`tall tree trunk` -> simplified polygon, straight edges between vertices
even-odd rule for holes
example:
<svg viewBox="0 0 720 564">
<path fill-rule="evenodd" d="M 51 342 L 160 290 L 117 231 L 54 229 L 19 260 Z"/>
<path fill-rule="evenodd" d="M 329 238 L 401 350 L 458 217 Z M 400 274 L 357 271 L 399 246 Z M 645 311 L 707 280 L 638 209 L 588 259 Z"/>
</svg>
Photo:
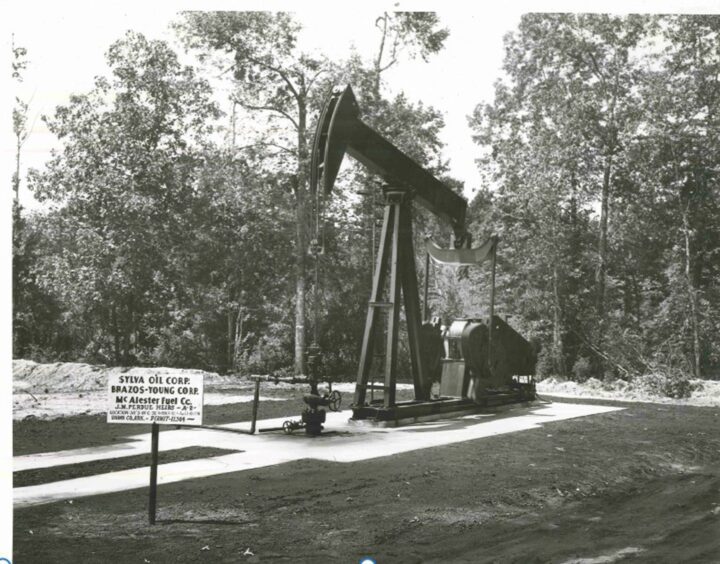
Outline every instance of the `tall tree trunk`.
<svg viewBox="0 0 720 564">
<path fill-rule="evenodd" d="M 26 119 L 28 108 L 27 104 L 23 103 L 20 99 L 16 97 L 16 106 L 13 110 L 13 131 L 16 137 L 15 169 L 12 180 L 14 195 L 14 201 L 18 216 L 20 212 L 19 205 L 20 172 L 21 156 L 21 152 L 24 142 L 27 137 L 28 133 L 26 129 Z M 11 45 L 13 56 L 13 78 L 19 82 L 22 81 L 19 70 L 16 70 L 16 64 L 20 64 L 24 58 L 24 54 L 19 54 L 23 49 L 16 50 L 14 34 L 12 34 Z"/>
<path fill-rule="evenodd" d="M 241 353 L 241 346 L 243 338 L 243 326 L 244 322 L 243 307 L 239 305 L 236 317 L 235 326 L 235 338 L 233 352 L 234 353 L 232 365 L 232 369 L 236 371 L 239 366 L 239 362 Z"/>
<path fill-rule="evenodd" d="M 697 294 L 691 274 L 691 255 L 690 228 L 688 216 L 688 210 L 686 206 L 682 212 L 682 228 L 684 237 L 685 265 L 685 274 L 688 298 L 690 306 L 690 324 L 692 329 L 693 339 L 693 373 L 696 378 L 700 378 L 701 374 L 700 367 L 700 349 L 699 324 L 697 302 Z"/>
<path fill-rule="evenodd" d="M 598 319 L 598 345 L 601 349 L 604 336 L 606 285 L 606 271 L 609 205 L 610 191 L 610 181 L 612 166 L 612 153 L 606 157 L 603 175 L 603 181 L 601 197 L 601 209 L 598 244 L 598 262 L 596 274 L 596 307 Z"/>
<path fill-rule="evenodd" d="M 235 338 L 234 331 L 236 325 L 236 320 L 234 319 L 235 313 L 232 309 L 228 309 L 227 314 L 227 324 L 226 355 L 225 361 L 227 370 L 231 370 L 233 366 Z"/>
<path fill-rule="evenodd" d="M 688 299 L 690 307 L 690 323 L 693 336 L 692 342 L 693 354 L 693 373 L 696 377 L 700 377 L 700 351 L 699 324 L 697 306 L 697 298 L 695 286 L 693 283 L 691 257 L 691 228 L 688 215 L 689 201 L 690 196 L 686 194 L 687 186 L 686 182 L 680 192 L 678 202 L 682 223 L 682 228 L 684 239 L 684 270 Z M 679 157 L 672 146 L 671 149 L 674 161 L 673 166 L 676 185 L 680 185 L 682 180 L 679 167 Z"/>
<path fill-rule="evenodd" d="M 297 375 L 305 374 L 305 347 L 306 341 L 305 320 L 306 316 L 305 309 L 306 281 L 306 254 L 308 242 L 308 229 L 306 207 L 307 174 L 306 117 L 306 107 L 304 99 L 299 103 L 298 136 L 298 163 L 296 195 L 296 244 L 295 249 L 296 283 L 295 334 L 294 370 Z"/>
<path fill-rule="evenodd" d="M 305 329 L 305 301 L 306 285 L 305 242 L 307 238 L 304 222 L 305 218 L 303 197 L 299 196 L 297 200 L 296 215 L 297 222 L 296 239 L 296 297 L 295 320 L 295 349 L 294 362 L 295 374 L 300 375 L 305 374 L 305 363 L 304 359 L 305 343 L 306 334 Z"/>
<path fill-rule="evenodd" d="M 382 71 L 382 64 L 387 36 L 388 16 L 387 11 L 377 20 L 376 24 L 382 21 L 381 39 L 376 58 L 374 62 L 373 92 L 375 104 L 379 101 L 380 89 L 380 79 Z"/>
<path fill-rule="evenodd" d="M 363 171 L 366 189 L 363 195 L 362 213 L 367 214 L 366 218 L 370 237 L 367 269 L 370 274 L 367 278 L 368 286 L 368 294 L 371 290 L 375 267 L 376 237 L 377 222 L 376 217 L 376 183 L 367 171 Z M 383 70 L 383 61 L 388 33 L 389 14 L 383 11 L 383 15 L 377 18 L 376 27 L 381 28 L 381 35 L 377 53 L 373 63 L 372 111 L 376 112 L 380 105 L 381 93 L 381 77 Z"/>
<path fill-rule="evenodd" d="M 19 198 L 20 176 L 20 160 L 22 144 L 21 135 L 18 134 L 16 142 L 16 157 L 15 170 L 13 176 L 14 204 L 19 210 Z"/>
<path fill-rule="evenodd" d="M 619 83 L 619 72 L 620 68 L 616 51 L 614 59 L 615 68 L 613 89 L 608 110 L 609 115 L 605 141 L 606 147 L 601 198 L 600 230 L 598 244 L 597 293 L 597 307 L 598 323 L 597 346 L 602 349 L 605 331 L 606 283 L 607 249 L 609 208 L 613 159 L 617 145 L 617 132 L 615 128 L 615 113 L 618 95 Z"/>
<path fill-rule="evenodd" d="M 236 368 L 237 352 L 237 332 L 238 317 L 241 315 L 239 307 L 237 314 L 231 306 L 233 295 L 233 285 L 228 290 L 227 332 L 227 338 L 226 363 L 228 371 L 232 371 Z M 228 156 L 228 166 L 232 166 L 233 159 L 235 158 L 235 154 L 237 130 L 237 100 L 232 98 L 231 125 L 230 148 Z M 240 281 L 238 293 L 241 293 L 243 276 L 240 270 Z M 237 299 L 241 299 L 239 295 Z"/>
<path fill-rule="evenodd" d="M 557 258 L 553 266 L 553 293 L 554 297 L 553 310 L 553 360 L 554 368 L 561 376 L 567 376 L 567 368 L 565 363 L 563 337 L 562 316 L 559 288 L 559 275 L 557 262 Z"/>
</svg>

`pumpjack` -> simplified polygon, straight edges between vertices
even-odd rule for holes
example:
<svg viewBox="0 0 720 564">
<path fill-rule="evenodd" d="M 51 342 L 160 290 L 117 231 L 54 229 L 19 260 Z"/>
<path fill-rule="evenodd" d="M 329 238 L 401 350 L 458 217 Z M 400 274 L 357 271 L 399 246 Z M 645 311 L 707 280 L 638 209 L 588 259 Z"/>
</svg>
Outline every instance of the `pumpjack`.
<svg viewBox="0 0 720 564">
<path fill-rule="evenodd" d="M 332 92 L 324 105 L 315 133 L 311 158 L 311 189 L 314 195 L 331 193 L 346 152 L 384 180 L 384 214 L 366 319 L 352 409 L 352 419 L 395 422 L 474 411 L 480 407 L 533 400 L 535 396 L 534 376 L 536 356 L 530 344 L 494 312 L 495 261 L 498 237 L 491 237 L 481 247 L 473 248 L 466 227 L 467 201 L 361 120 L 359 108 L 351 86 Z M 451 225 L 454 234 L 453 249 L 443 249 L 427 241 L 428 259 L 445 264 L 464 265 L 492 261 L 490 312 L 486 318 L 455 319 L 445 327 L 438 318 L 423 320 L 420 308 L 413 238 L 413 201 Z M 400 307 L 404 306 L 414 391 L 414 400 L 396 401 Z M 436 378 L 440 380 L 440 394 L 432 396 L 431 389 Z M 427 275 L 426 271 L 425 308 L 427 312 Z M 382 392 L 382 398 L 375 398 L 375 391 Z"/>
</svg>

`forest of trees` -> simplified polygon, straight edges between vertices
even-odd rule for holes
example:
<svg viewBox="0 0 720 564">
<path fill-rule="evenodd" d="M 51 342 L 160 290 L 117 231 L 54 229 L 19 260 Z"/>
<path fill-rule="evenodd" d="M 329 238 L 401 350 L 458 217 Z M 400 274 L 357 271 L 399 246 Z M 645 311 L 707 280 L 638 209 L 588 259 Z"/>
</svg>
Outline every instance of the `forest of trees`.
<svg viewBox="0 0 720 564">
<path fill-rule="evenodd" d="M 185 67 L 169 44 L 129 32 L 107 50 L 108 75 L 44 119 L 61 147 L 41 170 L 31 170 L 26 181 L 43 208 L 30 213 L 18 203 L 19 166 L 12 185 L 17 197 L 13 212 L 13 354 L 21 358 L 177 366 L 246 373 L 304 372 L 304 351 L 313 331 L 313 261 L 307 251 L 312 232 L 314 205 L 309 192 L 309 147 L 320 107 L 334 84 L 352 84 L 367 122 L 459 192 L 464 184 L 450 176 L 439 135 L 443 126 L 442 112 L 400 95 L 388 96 L 384 71 L 413 57 L 427 60 L 443 49 L 449 32 L 433 13 L 384 13 L 376 20 L 377 50 L 340 61 L 302 52 L 298 45 L 299 25 L 290 13 L 196 12 L 183 14 L 174 25 L 179 41 L 197 63 Z M 469 119 L 477 146 L 477 163 L 485 183 L 468 207 L 475 241 L 499 234 L 497 311 L 541 348 L 537 372 L 582 380 L 589 377 L 630 379 L 639 374 L 660 374 L 670 379 L 718 376 L 720 362 L 720 17 L 529 14 L 506 36 L 504 66 L 491 101 L 480 101 Z M 325 369 L 339 378 L 355 372 L 371 279 L 373 223 L 377 224 L 379 181 L 358 166 L 348 166 L 325 210 L 317 328 Z M 477 268 L 460 277 L 454 271 L 433 269 L 431 310 L 446 319 L 483 313 L 487 273 Z M 19 99 L 13 114 L 19 161 L 26 132 L 27 105 Z M 418 236 L 430 227 L 445 242 L 444 228 L 418 210 Z M 27 52 L 14 46 L 14 79 L 21 80 Z M 226 106 L 218 103 L 217 88 L 229 92 Z"/>
</svg>

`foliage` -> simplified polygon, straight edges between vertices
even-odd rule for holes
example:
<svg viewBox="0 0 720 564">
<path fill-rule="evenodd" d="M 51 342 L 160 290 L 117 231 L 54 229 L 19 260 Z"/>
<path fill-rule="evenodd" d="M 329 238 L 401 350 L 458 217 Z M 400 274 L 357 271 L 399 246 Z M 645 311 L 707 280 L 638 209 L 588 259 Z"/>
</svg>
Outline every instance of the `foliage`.
<svg viewBox="0 0 720 564">
<path fill-rule="evenodd" d="M 591 375 L 628 378 L 651 370 L 651 365 L 672 366 L 672 355 L 680 354 L 695 374 L 717 370 L 717 326 L 707 321 L 718 308 L 716 277 L 707 276 L 719 266 L 717 230 L 706 214 L 716 214 L 719 198 L 717 178 L 719 146 L 712 120 L 718 109 L 718 17 L 674 17 L 536 14 L 524 16 L 517 31 L 506 37 L 505 78 L 497 84 L 494 103 L 477 107 L 470 121 L 482 150 L 478 164 L 488 183 L 496 186 L 488 212 L 494 230 L 500 234 L 502 263 L 498 282 L 500 307 L 516 312 L 526 333 L 540 337 L 545 350 L 551 350 L 554 373 L 584 379 Z"/>
<path fill-rule="evenodd" d="M 572 368 L 572 375 L 574 380 L 579 382 L 583 382 L 590 378 L 592 374 L 592 369 L 591 362 L 585 357 L 579 357 L 575 362 Z"/>
<path fill-rule="evenodd" d="M 67 106 L 59 107 L 47 125 L 63 144 L 44 170 L 31 176 L 31 186 L 37 198 L 60 204 L 44 219 L 50 252 L 40 257 L 36 268 L 39 285 L 65 304 L 73 323 L 92 333 L 93 353 L 112 362 L 137 362 L 154 344 L 148 328 L 165 320 L 168 313 L 164 305 L 178 290 L 177 283 L 184 251 L 193 239 L 194 216 L 190 214 L 197 201 L 194 185 L 203 162 L 203 144 L 211 129 L 209 124 L 218 114 L 209 97 L 208 85 L 188 67 L 182 67 L 166 44 L 129 32 L 125 38 L 113 44 L 106 55 L 113 75 L 109 78 L 97 78 L 95 88 L 89 94 L 73 96 Z"/>
<path fill-rule="evenodd" d="M 229 53 L 233 85 L 232 103 L 247 113 L 232 117 L 228 145 L 215 145 L 218 113 L 211 100 L 209 86 L 194 69 L 181 66 L 167 45 L 131 32 L 108 51 L 109 77 L 97 79 L 94 90 L 74 97 L 46 121 L 63 146 L 44 170 L 32 173 L 31 184 L 36 197 L 51 204 L 47 213 L 31 219 L 35 231 L 43 234 L 41 251 L 29 261 L 40 288 L 60 307 L 68 338 L 63 355 L 101 362 L 162 364 L 257 372 L 280 369 L 290 363 L 292 349 L 298 350 L 291 311 L 313 282 L 305 258 L 310 209 L 306 202 L 309 113 L 318 111 L 330 85 L 346 78 L 372 74 L 358 59 L 340 64 L 306 56 L 295 50 L 296 24 L 288 13 L 189 13 L 178 27 L 184 40 L 203 59 L 225 65 Z M 325 210 L 325 240 L 319 304 L 319 339 L 326 353 L 326 369 L 343 374 L 353 373 L 364 316 L 368 275 L 364 241 L 353 234 L 359 219 L 342 186 Z M 373 123 L 419 159 L 439 162 L 441 118 L 436 110 L 412 104 L 402 93 L 391 100 L 373 100 Z M 256 123 L 245 118 L 253 114 L 268 116 L 267 127 L 255 135 Z M 402 33 L 409 34 L 415 24 L 405 22 Z M 298 272 L 302 272 L 302 293 L 297 291 Z M 35 319 L 27 333 L 39 330 Z M 238 148 L 237 137 L 250 142 Z M 297 271 L 299 253 L 303 269 Z"/>
<path fill-rule="evenodd" d="M 73 325 L 64 322 L 63 308 L 56 298 L 44 290 L 38 282 L 35 266 L 48 250 L 45 244 L 45 238 L 37 217 L 21 215 L 16 207 L 13 214 L 13 255 L 12 259 L 13 279 L 13 356 L 17 358 L 34 358 L 40 361 L 71 360 L 73 347 Z"/>
<path fill-rule="evenodd" d="M 107 51 L 109 72 L 90 92 L 74 96 L 46 122 L 62 146 L 45 168 L 30 175 L 31 189 L 49 205 L 43 214 L 14 214 L 14 354 L 47 359 L 83 359 L 106 362 L 164 364 L 256 373 L 304 369 L 305 341 L 316 336 L 324 354 L 324 370 L 338 379 L 355 373 L 379 231 L 380 180 L 347 158 L 331 198 L 315 200 L 308 184 L 309 150 L 313 124 L 332 85 L 352 84 L 366 122 L 461 194 L 464 185 L 449 176 L 441 142 L 442 113 L 401 93 L 387 96 L 383 73 L 405 58 L 427 58 L 442 49 L 448 34 L 434 13 L 384 12 L 377 20 L 377 51 L 338 61 L 298 49 L 299 25 L 290 14 L 263 12 L 185 13 L 176 30 L 201 63 L 198 68 L 183 66 L 168 45 L 130 32 Z M 692 390 L 691 377 L 720 371 L 720 162 L 717 122 L 720 108 L 720 18 L 713 16 L 636 16 L 528 14 L 505 40 L 504 72 L 491 102 L 478 105 L 469 120 L 478 146 L 478 165 L 486 185 L 469 205 L 469 228 L 477 244 L 493 233 L 499 235 L 496 308 L 523 336 L 540 344 L 538 375 L 625 382 L 634 379 L 653 391 L 684 398 Z M 487 267 L 464 271 L 430 268 L 430 311 L 445 318 L 487 315 L 490 278 Z M 416 208 L 416 265 L 423 265 L 422 238 L 428 231 L 442 244 L 450 238 L 449 228 Z M 230 116 L 219 113 L 207 79 L 218 71 L 230 94 Z M 307 244 L 315 236 L 322 241 L 317 286 Z M 25 133 L 24 107 L 18 106 L 14 126 L 19 140 Z M 323 212 L 317 233 L 312 219 Z"/>
<path fill-rule="evenodd" d="M 381 82 L 383 73 L 399 63 L 403 51 L 408 58 L 421 57 L 423 61 L 427 62 L 430 55 L 437 53 L 443 48 L 445 41 L 449 35 L 449 31 L 445 28 L 439 28 L 440 22 L 438 15 L 432 12 L 385 12 L 376 19 L 375 25 L 379 33 L 379 45 L 372 63 L 372 70 L 368 77 L 371 81 L 372 86 L 371 93 L 374 99 L 380 101 Z"/>
<path fill-rule="evenodd" d="M 656 396 L 681 399 L 690 397 L 692 393 L 700 387 L 699 383 L 691 381 L 687 374 L 669 371 L 658 371 L 638 376 L 635 381 L 636 386 L 640 389 Z"/>
<path fill-rule="evenodd" d="M 270 174 L 283 177 L 294 197 L 295 225 L 295 308 L 294 361 L 296 374 L 305 373 L 305 311 L 307 279 L 307 250 L 310 242 L 311 208 L 308 179 L 310 138 L 308 120 L 311 107 L 327 94 L 321 77 L 333 67 L 327 59 L 302 52 L 297 48 L 297 35 L 301 27 L 288 12 L 187 12 L 176 27 L 188 47 L 199 53 L 200 59 L 212 59 L 218 67 L 232 69 L 232 102 L 253 115 L 264 114 L 268 125 L 257 135 L 253 145 L 277 149 L 272 155 L 259 159 L 257 164 Z"/>
</svg>

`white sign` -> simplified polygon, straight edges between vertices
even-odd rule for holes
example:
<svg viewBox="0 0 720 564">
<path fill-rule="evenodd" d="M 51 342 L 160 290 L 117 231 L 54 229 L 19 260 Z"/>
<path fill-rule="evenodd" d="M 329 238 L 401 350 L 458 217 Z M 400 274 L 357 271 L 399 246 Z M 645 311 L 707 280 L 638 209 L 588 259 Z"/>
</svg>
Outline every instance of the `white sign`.
<svg viewBox="0 0 720 564">
<path fill-rule="evenodd" d="M 145 423 L 201 425 L 203 404 L 203 374 L 194 374 L 178 376 L 165 374 L 145 375 L 136 375 L 117 374 L 109 376 L 107 423 Z"/>
</svg>

